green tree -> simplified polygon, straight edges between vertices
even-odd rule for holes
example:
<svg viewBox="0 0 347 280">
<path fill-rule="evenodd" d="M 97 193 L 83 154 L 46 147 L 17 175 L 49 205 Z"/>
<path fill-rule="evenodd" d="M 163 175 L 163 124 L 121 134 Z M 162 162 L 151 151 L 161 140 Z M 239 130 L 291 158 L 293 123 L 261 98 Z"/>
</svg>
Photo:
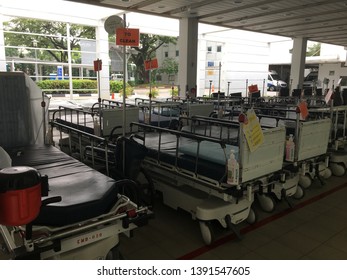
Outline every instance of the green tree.
<svg viewBox="0 0 347 280">
<path fill-rule="evenodd" d="M 321 43 L 317 43 L 309 47 L 308 48 L 308 49 L 306 53 L 306 56 L 319 56 L 320 54 L 321 47 Z"/>
<path fill-rule="evenodd" d="M 176 75 L 178 72 L 178 67 L 179 65 L 177 61 L 173 58 L 166 58 L 163 62 L 159 70 L 159 73 L 164 73 L 168 75 L 168 82 L 170 82 L 170 77 Z"/>
<path fill-rule="evenodd" d="M 51 60 L 59 62 L 68 62 L 67 43 L 66 37 L 67 35 L 66 23 L 42 21 L 34 19 L 17 18 L 8 22 L 4 22 L 4 27 L 5 31 L 12 31 L 10 32 L 5 32 L 5 42 L 6 46 L 22 46 L 22 48 L 28 47 L 28 57 L 34 57 L 34 50 L 29 48 L 36 46 L 39 48 L 46 48 L 50 50 L 39 52 L 37 53 L 38 59 L 45 60 Z M 70 27 L 70 40 L 71 50 L 80 50 L 80 38 L 95 39 L 95 28 L 72 24 Z M 6 55 L 11 56 L 20 55 L 20 49 L 16 49 L 6 48 Z M 79 54 L 74 54 L 74 59 L 79 60 Z"/>
<path fill-rule="evenodd" d="M 132 54 L 129 60 L 137 66 L 136 71 L 136 78 L 138 82 L 149 83 L 149 74 L 147 70 L 145 72 L 144 61 L 151 59 L 155 57 L 155 51 L 165 44 L 171 43 L 176 44 L 177 42 L 177 37 L 162 36 L 150 34 L 140 34 L 140 43 L 139 47 L 131 47 L 136 50 L 136 54 Z"/>
</svg>

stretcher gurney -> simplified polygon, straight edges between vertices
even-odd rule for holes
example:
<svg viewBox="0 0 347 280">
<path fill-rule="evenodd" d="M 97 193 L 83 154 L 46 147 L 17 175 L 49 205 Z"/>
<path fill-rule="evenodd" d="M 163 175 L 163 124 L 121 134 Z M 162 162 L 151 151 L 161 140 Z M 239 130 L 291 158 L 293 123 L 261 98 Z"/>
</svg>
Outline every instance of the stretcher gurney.
<svg viewBox="0 0 347 280">
<path fill-rule="evenodd" d="M 272 212 L 275 208 L 276 202 L 274 198 L 279 200 L 284 199 L 290 204 L 287 198 L 294 195 L 300 187 L 298 184 L 299 175 L 298 173 L 283 169 L 272 174 L 270 172 L 268 177 L 258 181 L 258 191 L 256 192 L 256 196 L 263 211 L 268 212 Z M 240 134 L 239 125 L 239 121 L 235 121 L 229 120 L 229 117 L 220 119 L 221 118 L 212 118 L 201 116 L 195 116 L 190 119 L 189 123 L 190 125 L 181 129 L 185 131 L 188 131 L 202 135 L 224 140 L 229 143 L 238 145 Z M 280 120 L 275 120 L 271 118 L 267 118 L 265 122 L 260 117 L 260 123 L 262 128 L 285 127 L 284 122 L 280 123 Z M 288 129 L 286 126 L 286 132 Z"/>
<path fill-rule="evenodd" d="M 271 109 L 272 115 L 259 115 L 261 122 L 271 126 L 275 126 L 282 125 L 286 127 L 287 133 L 287 140 L 290 134 L 293 134 L 295 144 L 294 159 L 291 161 L 285 163 L 285 167 L 295 171 L 297 168 L 300 175 L 299 180 L 299 184 L 302 188 L 299 188 L 300 193 L 296 193 L 295 197 L 299 198 L 304 195 L 303 190 L 311 185 L 313 179 L 317 178 L 320 180 L 329 178 L 331 175 L 331 171 L 329 168 L 329 155 L 328 150 L 331 127 L 331 119 L 326 116 L 321 110 L 317 110 L 317 108 L 308 110 L 309 116 L 307 120 L 303 120 L 299 106 L 294 108 L 280 108 L 282 109 L 274 108 Z M 276 110 L 279 110 L 280 114 L 275 115 Z M 285 111 L 285 117 L 281 117 Z"/>
<path fill-rule="evenodd" d="M 53 112 L 52 119 L 58 122 L 91 134 L 104 137 L 111 137 L 122 134 L 123 126 L 124 126 L 125 133 L 129 133 L 130 129 L 130 123 L 139 120 L 139 108 L 135 106 L 127 106 L 125 113 L 125 124 L 123 121 L 123 109 L 115 105 L 108 105 L 94 106 L 95 104 L 90 109 L 86 108 L 71 108 L 63 106 L 59 106 L 58 110 Z"/>
<path fill-rule="evenodd" d="M 282 169 L 285 132 L 284 128 L 275 128 L 264 130 L 264 144 L 254 152 L 250 153 L 244 137 L 240 137 L 239 146 L 231 145 L 222 140 L 186 132 L 166 129 L 137 123 L 132 123 L 142 132 L 138 137 L 149 152 L 141 164 L 151 177 L 156 190 L 162 193 L 164 203 L 175 209 L 181 208 L 190 213 L 193 219 L 199 221 L 202 236 L 205 243 L 210 244 L 213 240 L 213 229 L 211 225 L 211 221 L 217 221 L 225 228 L 231 229 L 238 235 L 236 225 L 246 220 L 251 223 L 256 222 L 256 215 L 251 206 L 254 200 L 254 194 L 261 179 Z M 240 180 L 238 186 L 227 185 L 227 159 L 229 158 L 230 150 L 234 150 L 240 164 Z"/>
<path fill-rule="evenodd" d="M 115 181 L 67 155 L 53 146 L 39 145 L 24 147 L 20 149 L 11 149 L 9 153 L 12 159 L 12 168 L 9 172 L 15 173 L 22 168 L 15 166 L 27 166 L 36 170 L 44 178 L 48 178 L 48 193 L 42 192 L 42 201 L 36 216 L 22 224 L 22 220 L 13 222 L 13 218 L 7 218 L 1 215 L 1 220 L 7 220 L 4 224 L 0 225 L 0 231 L 5 242 L 9 258 L 18 259 L 110 259 L 118 257 L 119 234 L 129 235 L 132 230 L 146 222 L 149 213 L 147 207 L 139 207 L 123 194 L 125 189 L 133 186 L 134 182 L 130 180 L 123 180 Z M 19 214 L 28 211 L 22 203 L 24 198 L 18 200 Z M 2 204 L 7 198 L 2 187 Z M 2 169 L 0 173 L 4 172 L 8 169 Z"/>
</svg>

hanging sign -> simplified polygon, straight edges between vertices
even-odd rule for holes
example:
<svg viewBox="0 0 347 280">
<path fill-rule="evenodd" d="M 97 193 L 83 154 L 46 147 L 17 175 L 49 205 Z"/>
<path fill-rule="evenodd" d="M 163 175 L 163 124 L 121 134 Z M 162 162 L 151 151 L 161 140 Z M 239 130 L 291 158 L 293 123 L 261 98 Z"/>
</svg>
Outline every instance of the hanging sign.
<svg viewBox="0 0 347 280">
<path fill-rule="evenodd" d="M 96 60 L 94 60 L 94 71 L 101 71 L 102 69 L 102 60 L 98 59 Z"/>
<path fill-rule="evenodd" d="M 145 70 L 148 71 L 146 70 L 157 69 L 158 67 L 158 61 L 155 57 L 154 59 L 148 60 L 145 61 Z"/>
<path fill-rule="evenodd" d="M 131 46 L 139 46 L 139 37 L 140 37 L 139 33 L 139 29 L 121 28 L 117 28 L 116 31 L 116 45 Z"/>
<path fill-rule="evenodd" d="M 105 20 L 104 25 L 105 30 L 109 33 L 107 34 L 113 35 L 116 33 L 116 29 L 124 26 L 123 19 L 120 17 L 116 15 L 112 15 Z"/>
<path fill-rule="evenodd" d="M 258 92 L 258 85 L 256 84 L 254 85 L 252 85 L 248 86 L 249 93 Z"/>
<path fill-rule="evenodd" d="M 329 102 L 332 96 L 333 92 L 332 88 L 331 90 L 330 88 L 325 97 L 325 99 L 326 104 L 329 104 Z"/>
<path fill-rule="evenodd" d="M 305 120 L 309 114 L 307 105 L 306 101 L 301 101 L 299 105 L 300 113 L 302 119 Z"/>
<path fill-rule="evenodd" d="M 264 141 L 264 138 L 260 123 L 253 109 L 249 109 L 246 114 L 247 118 L 247 122 L 243 123 L 243 132 L 245 136 L 248 145 L 251 152 L 255 151 L 258 147 L 262 145 Z"/>
</svg>

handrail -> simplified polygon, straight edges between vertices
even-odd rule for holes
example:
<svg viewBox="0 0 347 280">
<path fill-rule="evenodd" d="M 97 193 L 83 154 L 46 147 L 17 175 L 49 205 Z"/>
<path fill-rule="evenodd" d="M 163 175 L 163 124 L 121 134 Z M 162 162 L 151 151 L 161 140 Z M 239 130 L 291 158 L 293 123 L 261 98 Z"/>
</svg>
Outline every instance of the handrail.
<svg viewBox="0 0 347 280">
<path fill-rule="evenodd" d="M 54 120 L 50 121 L 51 129 L 55 127 L 57 127 L 60 131 L 63 130 L 67 131 L 70 137 L 69 138 L 69 150 L 71 154 L 72 152 L 72 145 L 71 138 L 72 134 L 76 134 L 78 139 L 79 146 L 80 158 L 83 159 L 84 157 L 84 150 L 82 146 L 82 138 L 87 140 L 90 141 L 90 144 L 92 152 L 92 166 L 95 167 L 95 163 L 94 148 L 98 147 L 97 146 L 97 142 L 99 144 L 103 144 L 104 146 L 105 163 L 106 171 L 107 175 L 109 175 L 109 166 L 108 153 L 110 148 L 115 150 L 115 145 L 111 143 L 110 143 L 104 138 L 78 129 L 64 124 L 62 124 Z M 62 140 L 62 134 L 60 134 L 60 140 Z"/>
</svg>

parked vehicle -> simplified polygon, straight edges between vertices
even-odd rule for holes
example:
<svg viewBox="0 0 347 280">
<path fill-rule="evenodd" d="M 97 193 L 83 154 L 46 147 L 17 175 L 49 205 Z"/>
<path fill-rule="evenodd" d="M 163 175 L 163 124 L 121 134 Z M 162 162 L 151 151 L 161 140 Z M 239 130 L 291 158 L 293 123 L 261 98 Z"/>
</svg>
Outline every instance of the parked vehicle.
<svg viewBox="0 0 347 280">
<path fill-rule="evenodd" d="M 271 71 L 268 73 L 267 88 L 270 91 L 278 91 L 282 88 L 286 88 L 287 87 L 287 83 L 282 80 L 278 73 L 274 71 Z"/>
<path fill-rule="evenodd" d="M 303 88 L 310 88 L 317 87 L 318 85 L 318 71 L 311 71 L 305 78 L 303 84 Z"/>
</svg>

